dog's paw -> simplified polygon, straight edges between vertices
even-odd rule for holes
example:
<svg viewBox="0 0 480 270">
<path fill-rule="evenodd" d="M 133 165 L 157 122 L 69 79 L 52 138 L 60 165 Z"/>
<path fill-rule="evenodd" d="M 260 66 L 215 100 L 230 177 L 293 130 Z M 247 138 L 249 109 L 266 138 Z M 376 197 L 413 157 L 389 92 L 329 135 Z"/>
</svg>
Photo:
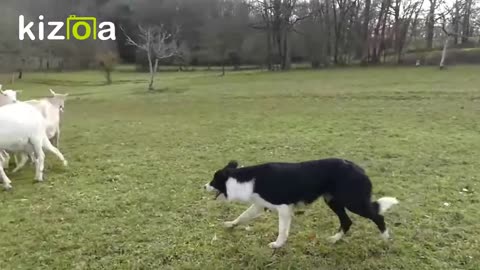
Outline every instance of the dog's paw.
<svg viewBox="0 0 480 270">
<path fill-rule="evenodd" d="M 338 233 L 332 236 L 327 238 L 327 240 L 333 244 L 337 243 L 338 241 L 342 239 L 343 235 L 344 235 L 343 232 L 338 232 Z"/>
<path fill-rule="evenodd" d="M 231 221 L 227 222 L 223 222 L 225 223 L 223 224 L 225 228 L 232 228 L 236 226 L 237 224 L 235 222 Z"/>
<path fill-rule="evenodd" d="M 388 229 L 386 230 L 380 235 L 381 237 L 384 241 L 388 241 L 390 239 L 390 235 Z"/>
<path fill-rule="evenodd" d="M 276 249 L 281 248 L 284 244 L 285 243 L 272 242 L 268 245 L 268 246 L 273 249 Z"/>
</svg>

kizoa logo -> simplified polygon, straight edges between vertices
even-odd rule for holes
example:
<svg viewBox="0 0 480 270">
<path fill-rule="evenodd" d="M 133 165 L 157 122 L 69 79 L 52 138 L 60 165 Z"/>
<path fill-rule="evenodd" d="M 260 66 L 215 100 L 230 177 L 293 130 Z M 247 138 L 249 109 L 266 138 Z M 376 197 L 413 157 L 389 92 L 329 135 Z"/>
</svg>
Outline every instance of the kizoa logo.
<svg viewBox="0 0 480 270">
<path fill-rule="evenodd" d="M 65 23 L 60 21 L 55 21 L 47 22 L 47 25 L 53 27 L 53 28 L 46 38 L 48 40 L 71 40 L 69 39 L 84 40 L 91 39 L 96 40 L 97 38 L 101 40 L 116 40 L 115 26 L 113 22 L 102 22 L 97 26 L 97 19 L 94 17 L 78 17 L 74 15 L 70 15 L 66 21 L 66 39 L 64 35 L 59 35 L 60 30 L 65 26 Z M 19 17 L 19 40 L 24 40 L 26 35 L 32 40 L 36 39 L 35 35 L 32 29 L 35 25 L 35 22 L 30 22 L 25 25 L 25 17 L 21 14 Z M 44 16 L 40 14 L 38 25 L 38 40 L 45 40 L 45 27 Z M 99 31 L 97 32 L 97 27 Z"/>
</svg>

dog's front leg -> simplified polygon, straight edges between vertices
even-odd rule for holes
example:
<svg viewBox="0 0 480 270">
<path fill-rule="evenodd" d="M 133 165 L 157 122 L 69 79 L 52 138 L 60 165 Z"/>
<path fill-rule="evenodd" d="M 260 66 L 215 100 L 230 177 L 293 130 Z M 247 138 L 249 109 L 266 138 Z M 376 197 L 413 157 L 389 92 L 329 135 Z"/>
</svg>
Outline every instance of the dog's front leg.
<svg viewBox="0 0 480 270">
<path fill-rule="evenodd" d="M 253 204 L 237 218 L 233 221 L 223 223 L 225 227 L 230 228 L 237 226 L 239 224 L 246 223 L 259 216 L 263 211 L 263 207 Z"/>
<path fill-rule="evenodd" d="M 278 236 L 276 241 L 269 244 L 270 249 L 271 248 L 279 248 L 283 246 L 287 240 L 289 233 L 292 217 L 292 209 L 290 206 L 286 205 L 282 205 L 277 208 L 279 219 L 279 231 Z"/>
</svg>

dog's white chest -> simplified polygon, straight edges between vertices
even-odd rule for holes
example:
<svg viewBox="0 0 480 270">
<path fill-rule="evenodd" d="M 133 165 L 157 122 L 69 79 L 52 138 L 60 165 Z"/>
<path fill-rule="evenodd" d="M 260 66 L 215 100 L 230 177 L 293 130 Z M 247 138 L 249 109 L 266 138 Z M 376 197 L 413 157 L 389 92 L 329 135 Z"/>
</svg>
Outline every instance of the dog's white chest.
<svg viewBox="0 0 480 270">
<path fill-rule="evenodd" d="M 234 178 L 229 178 L 226 183 L 226 187 L 229 201 L 236 201 L 255 204 L 259 206 L 268 208 L 272 210 L 276 210 L 279 206 L 270 203 L 265 200 L 258 194 L 254 193 L 254 185 L 255 179 L 245 182 L 239 182 Z"/>
<path fill-rule="evenodd" d="M 251 201 L 251 198 L 253 194 L 254 180 L 252 179 L 251 181 L 245 182 L 238 182 L 237 179 L 231 177 L 227 180 L 226 185 L 226 189 L 228 197 L 228 200 L 235 201 L 240 201 L 247 202 Z"/>
</svg>

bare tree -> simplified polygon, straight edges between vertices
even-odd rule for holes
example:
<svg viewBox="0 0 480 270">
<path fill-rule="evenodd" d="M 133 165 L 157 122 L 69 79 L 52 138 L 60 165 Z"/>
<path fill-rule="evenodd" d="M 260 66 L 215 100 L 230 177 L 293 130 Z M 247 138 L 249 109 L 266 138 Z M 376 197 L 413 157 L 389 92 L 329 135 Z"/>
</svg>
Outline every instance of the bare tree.
<svg viewBox="0 0 480 270">
<path fill-rule="evenodd" d="M 409 40 L 407 37 L 409 31 L 413 31 L 417 24 L 419 14 L 421 10 L 424 0 L 404 0 L 403 7 L 399 5 L 395 7 L 398 8 L 398 15 L 396 9 L 395 14 L 395 22 L 396 26 L 395 37 L 395 48 L 397 55 L 397 63 L 402 63 L 402 58 L 403 50 Z M 401 0 L 397 0 L 399 4 L 400 1 Z"/>
<path fill-rule="evenodd" d="M 269 68 L 271 68 L 271 54 L 274 47 L 277 51 L 277 55 L 281 65 L 282 70 L 286 70 L 290 69 L 291 63 L 290 33 L 294 31 L 295 25 L 303 20 L 312 16 L 313 12 L 302 17 L 297 16 L 296 11 L 299 5 L 299 0 L 254 0 L 249 4 L 253 10 L 261 14 L 262 22 L 256 22 L 250 25 L 255 29 L 264 30 L 267 35 L 267 41 L 268 55 L 267 59 Z"/>
<path fill-rule="evenodd" d="M 114 53 L 112 51 L 109 51 L 98 54 L 96 58 L 102 70 L 104 71 L 107 84 L 111 84 L 112 83 L 111 74 L 115 68 L 118 62 L 118 56 Z"/>
<path fill-rule="evenodd" d="M 155 89 L 153 87 L 155 74 L 157 73 L 159 60 L 170 58 L 179 54 L 179 47 L 175 35 L 170 33 L 164 29 L 163 25 L 159 26 L 152 26 L 144 27 L 140 25 L 138 27 L 139 31 L 138 38 L 138 42 L 134 40 L 122 30 L 126 36 L 127 44 L 133 46 L 146 53 L 147 59 L 149 64 L 150 80 L 148 88 L 149 92 Z"/>
<path fill-rule="evenodd" d="M 441 59 L 439 66 L 440 70 L 444 69 L 445 67 L 445 63 L 447 56 L 448 49 L 448 45 L 450 41 L 450 38 L 454 37 L 458 40 L 459 33 L 450 30 L 452 22 L 449 21 L 447 17 L 448 14 L 452 14 L 454 8 L 446 7 L 445 8 L 446 11 L 440 14 L 440 16 L 442 19 L 442 30 L 445 35 L 444 42 Z"/>
<path fill-rule="evenodd" d="M 385 49 L 385 35 L 386 25 L 389 14 L 389 7 L 391 3 L 391 0 L 382 0 L 381 3 L 380 8 L 378 12 L 377 20 L 375 25 L 373 37 L 373 49 L 372 53 L 371 62 L 376 63 L 380 63 L 380 57 L 382 53 Z"/>
</svg>

